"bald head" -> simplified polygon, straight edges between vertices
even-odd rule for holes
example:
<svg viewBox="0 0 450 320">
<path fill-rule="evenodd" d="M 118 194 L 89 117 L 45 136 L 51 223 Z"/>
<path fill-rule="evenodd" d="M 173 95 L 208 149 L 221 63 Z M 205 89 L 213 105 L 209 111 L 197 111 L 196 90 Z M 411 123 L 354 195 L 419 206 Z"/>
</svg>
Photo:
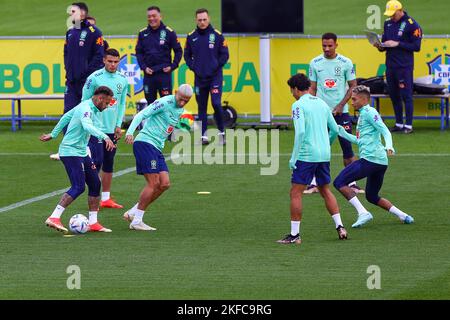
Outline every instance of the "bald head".
<svg viewBox="0 0 450 320">
<path fill-rule="evenodd" d="M 177 104 L 180 107 L 184 107 L 189 101 L 193 94 L 193 90 L 191 86 L 188 84 L 181 84 L 176 92 L 175 96 Z"/>
</svg>

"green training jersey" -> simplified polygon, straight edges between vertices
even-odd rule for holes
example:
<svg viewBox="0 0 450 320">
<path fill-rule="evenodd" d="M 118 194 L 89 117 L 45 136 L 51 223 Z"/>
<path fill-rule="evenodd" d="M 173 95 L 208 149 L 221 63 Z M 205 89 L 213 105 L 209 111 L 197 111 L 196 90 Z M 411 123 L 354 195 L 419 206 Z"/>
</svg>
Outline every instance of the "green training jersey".
<svg viewBox="0 0 450 320">
<path fill-rule="evenodd" d="M 343 127 L 339 126 L 339 135 L 353 143 L 358 145 L 359 149 L 359 157 L 367 160 L 368 161 L 383 165 L 388 165 L 388 159 L 386 150 L 390 150 L 395 151 L 393 147 L 392 136 L 389 130 L 382 120 L 377 110 L 369 105 L 366 105 L 359 110 L 359 117 L 356 130 L 356 136 L 351 134 L 347 133 Z M 386 145 L 387 146 L 382 145 L 381 136 L 382 134 Z"/>
<path fill-rule="evenodd" d="M 310 80 L 317 83 L 317 91 L 316 96 L 324 100 L 332 110 L 342 101 L 345 96 L 348 89 L 348 85 L 347 82 L 356 79 L 355 72 L 352 61 L 348 58 L 339 54 L 333 59 L 328 59 L 322 54 L 310 61 L 309 76 Z M 343 109 L 343 113 L 348 113 L 348 103 L 346 103 Z"/>
<path fill-rule="evenodd" d="M 55 139 L 65 126 L 68 125 L 66 133 L 59 147 L 59 156 L 68 156 L 85 157 L 87 156 L 87 152 L 86 148 L 88 144 L 91 135 L 103 140 L 109 137 L 93 125 L 93 118 L 98 116 L 100 112 L 91 99 L 82 102 L 67 113 L 63 115 L 51 133 L 52 138 Z"/>
<path fill-rule="evenodd" d="M 155 101 L 135 116 L 128 129 L 126 135 L 133 135 L 134 132 L 139 124 L 144 120 L 146 120 L 142 129 L 135 139 L 135 141 L 141 141 L 149 143 L 161 151 L 163 150 L 165 141 L 174 128 L 178 123 L 184 111 L 184 108 L 177 106 L 175 95 L 167 95 Z"/>
<path fill-rule="evenodd" d="M 105 133 L 109 134 L 113 134 L 116 127 L 121 127 L 124 115 L 125 115 L 126 99 L 128 88 L 128 82 L 125 76 L 118 71 L 111 73 L 104 68 L 103 68 L 92 73 L 87 79 L 83 89 L 82 101 L 92 98 L 96 89 L 101 86 L 107 86 L 113 91 L 114 95 L 108 108 L 101 112 L 95 120 L 94 118 L 94 124 Z"/>
<path fill-rule="evenodd" d="M 330 162 L 331 150 L 330 146 L 338 134 L 338 127 L 328 105 L 321 99 L 310 94 L 305 94 L 301 98 L 292 104 L 292 116 L 295 129 L 295 139 L 294 146 L 291 158 L 306 162 Z"/>
</svg>

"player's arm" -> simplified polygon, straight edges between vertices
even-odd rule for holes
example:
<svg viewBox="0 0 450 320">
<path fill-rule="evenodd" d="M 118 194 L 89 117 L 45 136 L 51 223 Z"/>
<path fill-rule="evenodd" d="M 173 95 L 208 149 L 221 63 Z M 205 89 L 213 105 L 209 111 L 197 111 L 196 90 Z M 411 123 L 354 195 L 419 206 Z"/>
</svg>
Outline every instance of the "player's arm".
<svg viewBox="0 0 450 320">
<path fill-rule="evenodd" d="M 96 83 L 95 78 L 92 73 L 88 78 L 86 82 L 83 87 L 82 92 L 82 99 L 80 100 L 84 101 L 90 99 L 94 94 L 96 87 Z"/>
<path fill-rule="evenodd" d="M 218 60 L 219 66 L 221 69 L 226 64 L 229 58 L 229 51 L 227 43 L 223 35 L 221 33 L 219 36 L 219 56 Z"/>
<path fill-rule="evenodd" d="M 410 36 L 409 41 L 400 41 L 398 45 L 399 47 L 408 51 L 415 52 L 419 52 L 421 47 L 422 33 L 422 31 L 419 25 L 415 22 L 409 26 L 409 28 Z"/>
<path fill-rule="evenodd" d="M 122 92 L 121 99 L 118 105 L 118 112 L 116 125 L 115 132 L 115 139 L 117 140 L 121 138 L 122 134 L 121 128 L 123 120 L 125 114 L 126 104 L 126 100 L 128 89 L 128 82 L 127 84 L 125 80 L 124 87 L 124 88 Z"/>
<path fill-rule="evenodd" d="M 94 45 L 92 49 L 92 57 L 89 62 L 88 69 L 88 75 L 92 74 L 92 73 L 101 68 L 102 68 L 103 64 L 104 50 L 103 40 L 103 36 L 100 30 L 96 29 L 94 33 L 95 41 Z"/>
<path fill-rule="evenodd" d="M 90 112 L 84 112 L 84 113 L 81 118 L 81 122 L 82 126 L 84 129 L 86 131 L 91 135 L 96 137 L 101 140 L 105 140 L 105 141 L 110 138 L 104 133 L 95 127 L 91 118 L 90 117 Z"/>
<path fill-rule="evenodd" d="M 391 150 L 390 154 L 394 154 L 395 152 L 393 145 L 392 135 L 391 133 L 385 124 L 382 120 L 381 117 L 378 113 L 373 113 L 375 114 L 370 114 L 370 115 L 367 120 L 383 137 L 385 142 L 385 148 L 389 154 L 389 150 Z"/>
<path fill-rule="evenodd" d="M 65 126 L 69 124 L 69 123 L 73 117 L 75 110 L 76 109 L 73 109 L 68 112 L 64 114 L 58 122 L 57 124 L 52 131 L 50 135 L 51 135 L 52 139 L 56 138 Z"/>
<path fill-rule="evenodd" d="M 137 43 L 135 49 L 137 59 L 140 69 L 144 71 L 144 73 L 147 67 L 147 66 L 145 63 L 144 54 L 144 50 L 142 42 L 141 32 L 139 32 L 138 37 Z"/>
<path fill-rule="evenodd" d="M 180 62 L 183 54 L 183 51 L 178 39 L 177 35 L 176 35 L 175 31 L 171 33 L 171 47 L 174 52 L 174 57 L 173 61 L 171 65 L 171 70 L 176 70 L 174 69 L 178 68 Z"/>
<path fill-rule="evenodd" d="M 358 144 L 356 136 L 347 132 L 342 126 L 338 125 L 338 131 L 339 129 L 338 135 L 343 138 L 349 141 L 354 144 Z"/>
<path fill-rule="evenodd" d="M 193 65 L 192 50 L 190 44 L 190 37 L 189 35 L 186 39 L 184 51 L 184 59 L 189 69 L 193 71 Z"/>
<path fill-rule="evenodd" d="M 294 145 L 289 164 L 290 169 L 296 169 L 296 163 L 301 146 L 303 140 L 305 136 L 305 122 L 304 113 L 298 105 L 293 111 L 293 120 L 295 132 L 294 133 Z"/>
<path fill-rule="evenodd" d="M 328 112 L 327 125 L 329 129 L 329 137 L 330 145 L 332 144 L 337 137 L 339 133 L 339 129 L 337 124 L 331 112 Z"/>
<path fill-rule="evenodd" d="M 134 132 L 139 125 L 143 120 L 148 118 L 160 112 L 164 109 L 164 104 L 162 104 L 157 100 L 141 111 L 137 114 L 136 114 L 131 123 L 126 133 L 127 139 L 128 142 L 128 136 L 133 136 Z"/>
<path fill-rule="evenodd" d="M 311 83 L 310 92 L 310 94 L 316 96 L 317 92 L 317 73 L 315 69 L 313 61 L 312 60 L 309 66 L 309 79 Z"/>
</svg>

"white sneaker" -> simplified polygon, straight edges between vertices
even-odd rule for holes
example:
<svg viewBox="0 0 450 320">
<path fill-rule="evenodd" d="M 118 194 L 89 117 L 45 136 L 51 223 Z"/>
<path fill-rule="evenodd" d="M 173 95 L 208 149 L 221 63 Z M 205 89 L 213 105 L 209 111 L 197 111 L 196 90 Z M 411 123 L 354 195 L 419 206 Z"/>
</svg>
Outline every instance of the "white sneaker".
<svg viewBox="0 0 450 320">
<path fill-rule="evenodd" d="M 123 215 L 123 219 L 127 221 L 132 222 L 134 218 L 134 214 L 130 213 L 128 212 L 130 211 L 126 211 Z"/>
<path fill-rule="evenodd" d="M 59 161 L 60 159 L 59 153 L 54 153 L 56 154 L 52 154 L 50 155 L 50 159 L 54 160 Z"/>
<path fill-rule="evenodd" d="M 129 229 L 130 228 L 131 230 L 144 231 L 156 231 L 157 229 L 150 226 L 146 224 L 142 221 L 141 222 L 136 224 L 130 223 Z"/>
</svg>

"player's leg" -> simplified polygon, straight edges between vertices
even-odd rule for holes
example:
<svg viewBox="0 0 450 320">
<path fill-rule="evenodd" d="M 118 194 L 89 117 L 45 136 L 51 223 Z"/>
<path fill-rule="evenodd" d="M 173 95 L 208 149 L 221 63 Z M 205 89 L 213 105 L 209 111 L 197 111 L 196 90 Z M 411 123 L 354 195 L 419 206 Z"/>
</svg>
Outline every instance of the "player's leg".
<svg viewBox="0 0 450 320">
<path fill-rule="evenodd" d="M 103 141 L 93 136 L 91 136 L 89 141 L 88 144 L 88 155 L 90 152 L 90 157 L 95 165 L 98 173 L 100 173 L 101 170 L 104 157 L 103 142 Z"/>
<path fill-rule="evenodd" d="M 382 198 L 378 195 L 383 183 L 385 173 L 387 169 L 387 166 L 375 164 L 372 165 L 375 167 L 372 174 L 367 177 L 366 193 L 366 197 L 369 202 L 378 206 L 384 209 L 400 219 L 403 222 L 407 224 L 413 223 L 414 221 L 413 217 L 410 216 L 404 212 L 394 206 L 388 199 Z"/>
<path fill-rule="evenodd" d="M 101 178 L 102 190 L 100 207 L 105 208 L 123 208 L 123 206 L 117 203 L 112 199 L 111 194 L 111 190 L 113 175 L 114 160 L 117 148 L 115 148 L 109 152 L 106 148 L 106 144 L 104 143 L 102 144 L 103 154 L 104 154 L 102 167 Z M 108 136 L 117 146 L 117 143 L 114 137 L 114 134 L 108 134 Z"/>
<path fill-rule="evenodd" d="M 144 78 L 144 91 L 145 99 L 147 100 L 147 104 L 150 104 L 154 102 L 157 98 L 157 87 L 154 78 L 154 76 L 145 75 Z"/>
<path fill-rule="evenodd" d="M 399 70 L 399 83 L 400 93 L 403 101 L 405 105 L 405 110 L 406 122 L 404 128 L 404 133 L 408 134 L 413 132 L 412 126 L 413 122 L 413 109 L 414 111 L 413 102 L 413 68 L 405 68 Z"/>
<path fill-rule="evenodd" d="M 401 96 L 400 91 L 398 78 L 397 71 L 387 68 L 386 73 L 386 77 L 388 88 L 389 95 L 392 102 L 396 120 L 396 125 L 389 130 L 392 132 L 400 132 L 404 130 L 403 117 L 403 105 Z"/>
<path fill-rule="evenodd" d="M 200 87 L 196 86 L 195 89 L 196 96 L 196 100 L 198 105 L 198 117 L 201 122 L 202 129 L 202 143 L 204 144 L 208 144 L 209 140 L 207 134 L 207 109 L 209 92 L 209 88 L 207 87 Z"/>
<path fill-rule="evenodd" d="M 225 135 L 223 111 L 221 97 L 222 99 L 222 88 L 223 78 L 221 74 L 215 78 L 211 83 L 210 88 L 211 99 L 212 105 L 214 109 L 214 117 L 217 127 L 219 131 L 218 136 L 219 134 L 219 144 L 223 145 L 226 144 Z"/>
<path fill-rule="evenodd" d="M 340 240 L 347 239 L 347 232 L 341 219 L 339 208 L 337 201 L 335 197 L 331 191 L 329 185 L 331 181 L 330 174 L 330 169 L 329 162 L 315 163 L 315 174 L 318 186 L 319 191 L 325 202 L 326 207 L 335 224 L 336 229 Z"/>
<path fill-rule="evenodd" d="M 358 219 L 351 227 L 359 227 L 373 219 L 373 217 L 361 203 L 357 197 L 357 195 L 353 189 L 349 187 L 349 183 L 353 181 L 357 181 L 367 177 L 367 174 L 365 164 L 367 161 L 364 159 L 360 159 L 353 162 L 349 165 L 344 168 L 336 178 L 333 183 L 335 188 L 341 193 L 356 210 L 358 215 Z"/>
<path fill-rule="evenodd" d="M 90 157 L 84 157 L 84 171 L 86 183 L 88 187 L 88 196 L 89 218 L 89 231 L 94 232 L 111 232 L 111 230 L 102 226 L 98 221 L 98 215 L 100 200 L 101 183 L 98 172 L 95 165 Z"/>
<path fill-rule="evenodd" d="M 307 185 L 311 180 L 314 173 L 314 168 L 313 164 L 301 161 L 297 161 L 296 166 L 297 168 L 293 170 L 291 178 L 290 203 L 290 210 L 291 232 L 276 242 L 283 244 L 301 244 L 300 230 L 300 226 L 302 217 L 302 195 Z"/>
<path fill-rule="evenodd" d="M 136 141 L 133 145 L 133 150 L 136 160 L 136 171 L 138 175 L 143 175 L 146 181 L 146 185 L 141 192 L 138 203 L 123 215 L 124 219 L 131 221 L 129 229 L 150 231 L 156 229 L 147 225 L 142 221 L 145 211 L 152 201 L 156 200 L 160 185 L 160 172 L 168 172 L 168 169 L 161 152 L 152 145 L 148 143 L 140 141 Z"/>
<path fill-rule="evenodd" d="M 85 188 L 85 183 L 84 168 L 83 161 L 81 157 L 61 157 L 61 160 L 63 163 L 71 184 L 70 188 L 67 192 L 63 194 L 58 204 L 55 208 L 51 216 L 46 220 L 45 224 L 48 226 L 56 229 L 63 232 L 68 232 L 68 230 L 62 225 L 61 221 L 61 217 L 65 209 L 80 195 L 84 192 Z"/>
</svg>

